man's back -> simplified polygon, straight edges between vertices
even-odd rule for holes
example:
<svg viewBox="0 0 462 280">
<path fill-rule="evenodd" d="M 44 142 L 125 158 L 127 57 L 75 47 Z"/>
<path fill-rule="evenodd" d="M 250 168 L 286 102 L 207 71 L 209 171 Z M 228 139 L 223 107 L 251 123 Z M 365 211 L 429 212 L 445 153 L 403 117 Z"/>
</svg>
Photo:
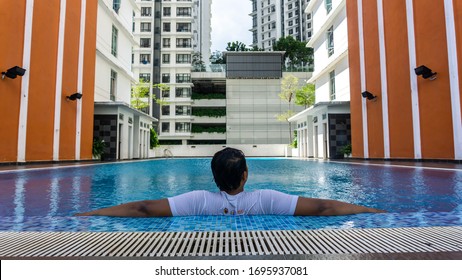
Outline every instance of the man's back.
<svg viewBox="0 0 462 280">
<path fill-rule="evenodd" d="M 241 192 L 235 195 L 231 195 L 223 191 L 219 192 L 199 191 L 195 191 L 169 198 L 168 199 L 173 216 L 206 215 L 293 215 L 298 201 L 298 196 L 290 195 L 272 190 L 257 190 L 250 192 Z"/>
</svg>

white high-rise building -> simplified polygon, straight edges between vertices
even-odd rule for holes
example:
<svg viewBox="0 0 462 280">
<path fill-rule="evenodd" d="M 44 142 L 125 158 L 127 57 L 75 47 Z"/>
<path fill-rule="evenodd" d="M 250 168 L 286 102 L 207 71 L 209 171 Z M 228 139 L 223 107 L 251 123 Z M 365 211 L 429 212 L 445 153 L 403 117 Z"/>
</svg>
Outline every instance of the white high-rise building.
<svg viewBox="0 0 462 280">
<path fill-rule="evenodd" d="M 195 54 L 200 53 L 203 63 L 208 65 L 211 43 L 211 0 L 165 0 L 159 1 L 145 0 L 136 2 L 140 8 L 140 12 L 134 15 L 133 31 L 136 39 L 139 43 L 139 48 L 134 48 L 132 62 L 136 78 L 152 84 L 157 84 L 161 83 L 169 86 L 169 90 L 165 90 L 161 92 L 157 89 L 151 89 L 151 94 L 163 102 L 153 102 L 146 112 L 159 119 L 159 140 L 180 142 L 185 145 L 191 134 L 191 108 L 192 102 L 191 97 L 192 89 L 191 72 Z"/>
<path fill-rule="evenodd" d="M 350 98 L 350 87 L 348 55 L 348 32 L 346 14 L 346 0 L 312 0 L 306 9 L 306 13 L 313 15 L 314 28 L 312 37 L 306 46 L 314 48 L 314 57 L 315 71 L 308 82 L 315 84 L 315 105 L 292 117 L 290 121 L 296 123 L 298 132 L 299 157 L 332 158 L 344 157 L 341 148 L 351 142 L 351 131 L 349 102 Z"/>
<path fill-rule="evenodd" d="M 311 0 L 252 0 L 252 12 L 249 14 L 252 18 L 252 27 L 250 30 L 253 35 L 253 41 L 251 47 L 257 47 L 264 50 L 271 51 L 274 43 L 282 37 L 291 36 L 300 41 L 308 41 L 312 35 L 312 23 L 311 14 L 304 14 L 304 11 Z"/>
<path fill-rule="evenodd" d="M 150 129 L 155 118 L 131 108 L 131 87 L 137 81 L 132 70 L 131 55 L 132 49 L 136 48 L 138 44 L 131 31 L 133 15 L 139 9 L 134 0 L 125 1 L 117 0 L 98 1 L 98 13 L 97 22 L 95 88 L 94 123 L 94 138 L 106 141 L 106 147 L 102 157 L 106 160 L 144 158 L 149 156 L 149 149 Z"/>
</svg>

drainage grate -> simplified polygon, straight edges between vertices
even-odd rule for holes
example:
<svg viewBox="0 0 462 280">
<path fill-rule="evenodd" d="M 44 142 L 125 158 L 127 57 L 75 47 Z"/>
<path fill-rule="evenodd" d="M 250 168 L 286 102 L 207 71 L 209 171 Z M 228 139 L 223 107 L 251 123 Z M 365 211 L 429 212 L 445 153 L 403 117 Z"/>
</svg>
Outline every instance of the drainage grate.
<svg viewBox="0 0 462 280">
<path fill-rule="evenodd" d="M 0 258 L 84 258 L 159 257 L 190 257 L 255 256 L 301 254 L 357 254 L 380 253 L 415 253 L 438 252 L 462 252 L 462 227 L 426 227 L 420 228 L 349 229 L 341 230 L 268 231 L 235 231 L 213 232 L 0 232 Z"/>
</svg>

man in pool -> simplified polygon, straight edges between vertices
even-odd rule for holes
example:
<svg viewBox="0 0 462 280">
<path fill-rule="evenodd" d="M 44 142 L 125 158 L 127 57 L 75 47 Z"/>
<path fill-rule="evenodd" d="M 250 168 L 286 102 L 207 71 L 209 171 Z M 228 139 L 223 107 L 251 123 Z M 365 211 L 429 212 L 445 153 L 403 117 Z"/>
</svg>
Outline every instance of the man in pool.
<svg viewBox="0 0 462 280">
<path fill-rule="evenodd" d="M 301 197 L 287 194 L 273 190 L 258 190 L 250 192 L 244 191 L 244 186 L 248 178 L 248 170 L 245 157 L 242 151 L 232 148 L 225 148 L 215 154 L 211 162 L 212 173 L 216 184 L 221 192 L 212 192 L 200 190 L 189 192 L 176 196 L 164 199 L 154 200 L 137 201 L 83 213 L 75 214 L 79 216 L 105 216 L 128 217 L 156 217 L 202 215 L 294 215 L 298 216 L 321 215 L 345 215 L 361 213 L 379 213 L 385 211 L 339 201 L 323 199 Z"/>
</svg>

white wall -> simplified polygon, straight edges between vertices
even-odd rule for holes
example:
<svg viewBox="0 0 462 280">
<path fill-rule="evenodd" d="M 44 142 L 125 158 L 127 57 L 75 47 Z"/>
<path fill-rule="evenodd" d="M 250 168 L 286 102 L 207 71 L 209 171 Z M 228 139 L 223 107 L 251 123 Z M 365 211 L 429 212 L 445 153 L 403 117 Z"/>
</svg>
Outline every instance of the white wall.
<svg viewBox="0 0 462 280">
<path fill-rule="evenodd" d="M 97 53 L 96 64 L 95 87 L 95 101 L 105 101 L 110 100 L 110 85 L 111 69 L 117 72 L 117 79 L 116 100 L 130 104 L 131 83 L 133 79 L 133 75 L 131 71 L 131 59 L 132 47 L 135 42 L 131 33 L 131 20 L 134 7 L 134 2 L 132 0 L 128 1 L 121 1 L 121 6 L 118 15 L 112 8 L 112 1 L 104 0 L 98 4 L 97 37 Z M 118 31 L 117 56 L 111 55 L 112 33 L 112 26 L 116 27 Z"/>
<path fill-rule="evenodd" d="M 289 110 L 289 105 L 278 96 L 281 91 L 281 79 L 227 79 L 226 86 L 227 98 L 226 102 L 227 106 L 227 143 L 232 144 L 289 144 L 289 138 L 292 132 L 289 133 L 289 126 L 287 122 L 282 122 L 277 120 L 276 116 Z M 291 75 L 296 76 L 299 80 L 300 85 L 305 84 L 311 73 L 292 73 L 284 72 L 283 76 Z M 304 108 L 300 106 L 292 105 L 291 109 L 295 112 L 300 112 Z"/>
<path fill-rule="evenodd" d="M 160 147 L 154 149 L 150 152 L 150 156 L 161 157 L 165 157 L 165 149 L 169 150 L 174 157 L 210 157 L 214 155 L 217 151 L 221 150 L 225 147 L 230 147 L 242 150 L 246 157 L 284 157 L 286 152 L 287 145 L 244 145 L 234 144 L 232 145 L 164 145 Z"/>
<path fill-rule="evenodd" d="M 329 74 L 331 71 L 335 71 L 335 81 L 336 101 L 350 101 L 349 72 L 348 57 L 344 57 L 343 59 L 336 64 L 333 68 L 326 72 L 322 75 L 315 81 L 316 93 L 316 103 L 330 100 L 329 83 L 330 78 Z"/>
<path fill-rule="evenodd" d="M 346 11 L 344 8 L 337 17 L 333 19 L 332 23 L 328 25 L 326 29 L 321 31 L 322 33 L 312 42 L 314 50 L 315 70 L 312 76 L 316 76 L 319 73 L 340 55 L 345 52 L 348 48 L 348 35 L 347 30 Z M 329 26 L 333 26 L 334 34 L 334 53 L 329 58 L 327 47 L 327 29 L 331 27 Z M 322 25 L 325 21 L 319 22 L 315 19 L 314 23 L 318 26 L 318 25 Z M 324 7 L 322 8 L 321 13 L 325 13 Z M 318 29 L 316 32 L 320 32 Z M 325 19 L 325 15 L 323 18 Z"/>
</svg>

